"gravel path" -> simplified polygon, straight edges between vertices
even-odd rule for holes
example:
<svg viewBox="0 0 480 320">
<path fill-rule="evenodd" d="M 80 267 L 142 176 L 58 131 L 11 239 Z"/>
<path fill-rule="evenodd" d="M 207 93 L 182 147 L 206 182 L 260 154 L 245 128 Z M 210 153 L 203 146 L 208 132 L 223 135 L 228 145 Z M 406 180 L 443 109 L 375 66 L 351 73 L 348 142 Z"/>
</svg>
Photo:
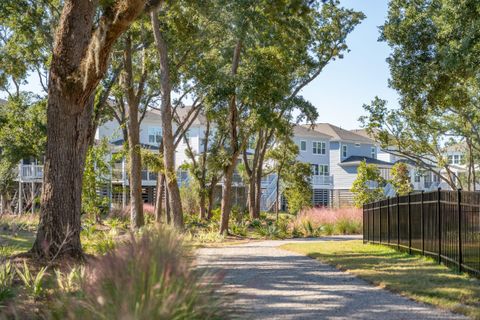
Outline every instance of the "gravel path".
<svg viewBox="0 0 480 320">
<path fill-rule="evenodd" d="M 287 241 L 265 241 L 215 248 L 204 248 L 199 250 L 198 265 L 202 268 L 212 268 L 225 273 L 225 290 L 233 295 L 235 309 L 247 319 L 367 319 L 371 320 L 428 319 L 467 319 L 462 316 L 453 314 L 422 304 L 414 302 L 406 298 L 376 287 L 354 276 L 302 255 L 276 248 L 283 244 L 295 241 L 313 241 L 311 240 L 291 240 Z M 329 237 L 318 241 L 345 240 L 349 237 Z"/>
</svg>

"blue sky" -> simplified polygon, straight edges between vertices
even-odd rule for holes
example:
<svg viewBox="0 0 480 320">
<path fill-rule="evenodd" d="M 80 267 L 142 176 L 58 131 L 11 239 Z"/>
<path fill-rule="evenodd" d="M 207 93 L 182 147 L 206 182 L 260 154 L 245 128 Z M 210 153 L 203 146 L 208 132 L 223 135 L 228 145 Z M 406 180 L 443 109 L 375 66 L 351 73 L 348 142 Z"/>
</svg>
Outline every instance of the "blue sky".
<svg viewBox="0 0 480 320">
<path fill-rule="evenodd" d="M 358 119 L 364 113 L 362 105 L 371 101 L 376 95 L 388 101 L 390 107 L 396 106 L 398 98 L 396 92 L 388 87 L 389 72 L 388 65 L 385 60 L 390 55 L 390 50 L 386 43 L 377 41 L 379 36 L 378 26 L 384 23 L 387 14 L 388 0 L 341 0 L 342 5 L 346 7 L 361 11 L 366 15 L 366 19 L 348 36 L 347 43 L 351 51 L 345 55 L 344 59 L 335 61 L 326 67 L 324 71 L 319 77 L 303 90 L 302 95 L 312 103 L 319 111 L 318 122 L 328 122 L 346 129 L 354 129 L 360 126 Z"/>
<path fill-rule="evenodd" d="M 366 15 L 366 19 L 348 36 L 347 43 L 351 51 L 345 55 L 344 59 L 335 61 L 328 65 L 320 76 L 302 91 L 302 95 L 312 103 L 319 111 L 318 122 L 328 122 L 346 129 L 352 129 L 360 127 L 358 119 L 364 113 L 362 105 L 371 101 L 376 95 L 388 101 L 390 107 L 396 107 L 398 97 L 395 91 L 388 87 L 389 70 L 385 59 L 389 56 L 390 50 L 386 43 L 378 42 L 379 32 L 377 27 L 384 23 L 387 12 L 388 0 L 340 0 L 343 6 L 361 11 Z M 30 91 L 42 92 L 36 76 L 32 76 L 28 86 Z M 6 97 L 5 93 L 0 93 L 0 97 Z"/>
</svg>

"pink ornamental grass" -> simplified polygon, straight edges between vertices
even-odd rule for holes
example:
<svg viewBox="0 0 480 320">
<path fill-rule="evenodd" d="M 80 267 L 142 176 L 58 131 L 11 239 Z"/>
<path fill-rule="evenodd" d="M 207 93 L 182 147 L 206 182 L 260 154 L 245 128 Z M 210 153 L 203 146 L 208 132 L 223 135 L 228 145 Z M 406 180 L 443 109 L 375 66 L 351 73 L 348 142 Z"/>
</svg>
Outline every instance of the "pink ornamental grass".
<svg viewBox="0 0 480 320">
<path fill-rule="evenodd" d="M 345 208 L 340 208 L 336 209 L 330 208 L 312 208 L 306 209 L 299 213 L 293 223 L 293 227 L 301 230 L 303 228 L 307 225 L 313 229 L 317 230 L 327 226 L 333 231 L 327 233 L 358 233 L 362 222 L 362 209 L 345 207 Z M 349 232 L 345 230 L 352 230 Z M 348 227 L 344 226 L 348 225 Z"/>
</svg>

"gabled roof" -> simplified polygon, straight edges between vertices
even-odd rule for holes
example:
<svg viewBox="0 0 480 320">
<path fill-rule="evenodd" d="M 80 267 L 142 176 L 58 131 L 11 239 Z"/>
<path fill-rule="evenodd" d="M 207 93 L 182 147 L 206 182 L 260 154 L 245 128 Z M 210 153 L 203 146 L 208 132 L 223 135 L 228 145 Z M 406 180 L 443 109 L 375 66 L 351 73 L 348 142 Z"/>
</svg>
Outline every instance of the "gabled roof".
<svg viewBox="0 0 480 320">
<path fill-rule="evenodd" d="M 189 114 L 192 108 L 191 106 L 185 106 L 181 107 L 177 107 L 176 112 L 181 121 L 183 121 Z M 194 120 L 192 124 L 195 125 L 205 125 L 207 121 L 207 120 L 203 111 L 202 109 L 198 114 L 196 118 Z M 156 115 L 161 116 L 161 114 L 160 110 L 156 109 L 151 109 L 146 112 L 149 112 Z M 192 114 L 189 116 L 191 117 L 194 115 Z"/>
<path fill-rule="evenodd" d="M 331 136 L 318 131 L 314 130 L 310 127 L 309 127 L 302 125 L 295 125 L 293 129 L 293 132 L 295 136 L 304 137 L 309 137 L 325 139 L 330 141 L 333 137 Z"/>
<path fill-rule="evenodd" d="M 140 145 L 142 149 L 155 150 L 159 150 L 159 146 L 156 146 L 148 144 L 140 143 Z M 126 142 L 122 139 L 118 139 L 120 140 L 117 140 L 110 142 L 111 145 L 116 146 L 123 146 L 124 142 Z"/>
<path fill-rule="evenodd" d="M 371 139 L 355 133 L 341 128 L 331 124 L 327 123 L 316 123 L 312 128 L 316 131 L 332 137 L 332 140 L 337 141 L 345 141 L 359 143 L 366 143 L 371 144 L 375 142 Z"/>
<path fill-rule="evenodd" d="M 339 165 L 342 166 L 355 166 L 359 165 L 362 161 L 364 161 L 368 164 L 373 164 L 377 165 L 381 167 L 390 167 L 394 165 L 393 163 L 388 162 L 373 158 L 369 157 L 361 156 L 350 156 L 342 161 Z"/>
<path fill-rule="evenodd" d="M 7 103 L 7 100 L 1 99 L 0 97 L 0 105 L 3 105 Z"/>
<path fill-rule="evenodd" d="M 468 149 L 468 147 L 466 143 L 464 142 L 459 142 L 447 146 L 444 148 L 444 152 L 466 152 Z"/>
</svg>

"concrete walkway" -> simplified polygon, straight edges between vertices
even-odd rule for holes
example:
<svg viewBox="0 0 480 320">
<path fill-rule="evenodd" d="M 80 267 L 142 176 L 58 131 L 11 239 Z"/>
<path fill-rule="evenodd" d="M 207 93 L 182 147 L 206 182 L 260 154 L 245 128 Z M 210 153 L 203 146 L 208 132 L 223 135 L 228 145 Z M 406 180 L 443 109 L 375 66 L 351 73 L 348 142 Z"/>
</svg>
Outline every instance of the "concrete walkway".
<svg viewBox="0 0 480 320">
<path fill-rule="evenodd" d="M 302 255 L 276 248 L 285 243 L 313 240 L 264 241 L 216 248 L 204 248 L 199 250 L 198 265 L 202 268 L 211 268 L 225 273 L 225 290 L 233 295 L 233 308 L 241 314 L 244 319 L 367 319 L 371 320 L 408 319 L 467 319 L 462 316 L 449 313 L 424 304 L 417 303 L 405 298 L 374 286 L 354 276 Z M 330 241 L 352 239 L 347 237 L 331 237 L 316 241 Z"/>
</svg>

